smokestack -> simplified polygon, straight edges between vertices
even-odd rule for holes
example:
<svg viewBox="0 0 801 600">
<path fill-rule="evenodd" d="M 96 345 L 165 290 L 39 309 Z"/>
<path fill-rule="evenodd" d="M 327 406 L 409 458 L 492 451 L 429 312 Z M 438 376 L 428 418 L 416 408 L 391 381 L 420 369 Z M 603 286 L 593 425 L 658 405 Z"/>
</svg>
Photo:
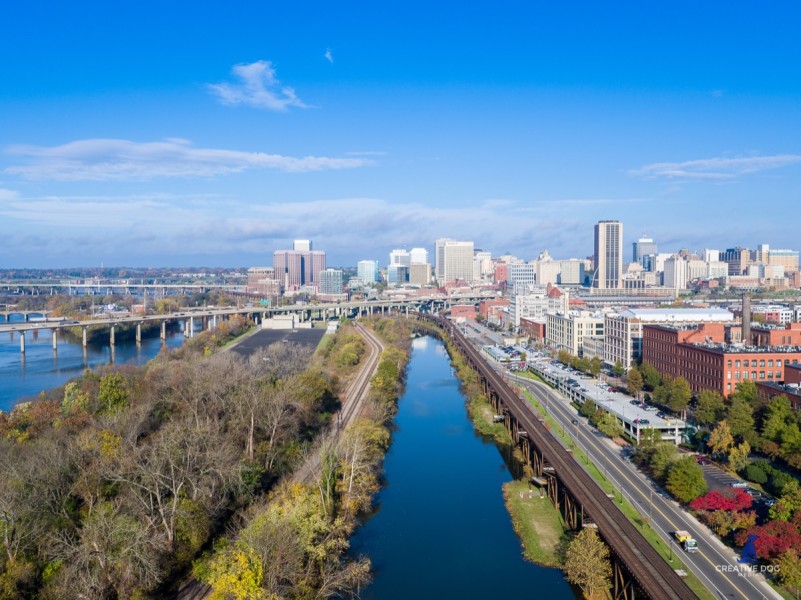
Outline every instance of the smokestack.
<svg viewBox="0 0 801 600">
<path fill-rule="evenodd" d="M 750 296 L 744 293 L 742 303 L 742 342 L 747 345 L 751 345 L 751 319 Z"/>
</svg>

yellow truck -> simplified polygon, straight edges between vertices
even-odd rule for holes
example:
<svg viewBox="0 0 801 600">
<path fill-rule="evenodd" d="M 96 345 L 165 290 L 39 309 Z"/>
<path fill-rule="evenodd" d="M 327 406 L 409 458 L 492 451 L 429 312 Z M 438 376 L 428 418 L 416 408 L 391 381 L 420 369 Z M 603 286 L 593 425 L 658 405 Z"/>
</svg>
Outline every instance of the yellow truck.
<svg viewBox="0 0 801 600">
<path fill-rule="evenodd" d="M 674 532 L 674 536 L 676 539 L 682 546 L 686 552 L 697 552 L 699 549 L 696 541 L 688 531 L 684 530 L 678 530 Z"/>
</svg>

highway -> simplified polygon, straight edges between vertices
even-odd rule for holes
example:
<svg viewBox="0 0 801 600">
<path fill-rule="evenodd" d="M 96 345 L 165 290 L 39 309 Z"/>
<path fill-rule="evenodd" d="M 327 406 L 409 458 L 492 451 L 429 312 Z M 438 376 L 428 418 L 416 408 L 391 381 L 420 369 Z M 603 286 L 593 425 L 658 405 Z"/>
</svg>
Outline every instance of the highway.
<svg viewBox="0 0 801 600">
<path fill-rule="evenodd" d="M 651 525 L 665 542 L 671 544 L 674 553 L 702 582 L 716 597 L 749 600 L 780 597 L 761 576 L 746 575 L 739 572 L 736 556 L 728 549 L 704 526 L 684 510 L 674 501 L 664 496 L 660 488 L 625 459 L 619 447 L 580 417 L 562 396 L 545 384 L 509 374 L 510 378 L 532 392 L 541 400 L 551 416 L 568 432 L 578 437 L 580 446 L 601 471 L 605 471 L 626 499 L 632 503 L 646 520 L 651 516 Z M 699 543 L 699 552 L 686 554 L 673 539 L 671 532 L 681 529 L 689 530 Z M 579 426 L 573 425 L 573 420 L 579 420 Z"/>
</svg>

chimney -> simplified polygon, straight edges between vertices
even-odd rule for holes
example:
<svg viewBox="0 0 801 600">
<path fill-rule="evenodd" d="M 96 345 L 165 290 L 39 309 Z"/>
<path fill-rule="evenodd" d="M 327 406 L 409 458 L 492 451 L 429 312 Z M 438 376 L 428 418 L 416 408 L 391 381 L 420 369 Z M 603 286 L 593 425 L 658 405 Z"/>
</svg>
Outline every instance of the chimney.
<svg viewBox="0 0 801 600">
<path fill-rule="evenodd" d="M 741 341 L 746 345 L 751 345 L 751 316 L 750 297 L 747 293 L 743 295 L 742 306 L 742 332 Z"/>
</svg>

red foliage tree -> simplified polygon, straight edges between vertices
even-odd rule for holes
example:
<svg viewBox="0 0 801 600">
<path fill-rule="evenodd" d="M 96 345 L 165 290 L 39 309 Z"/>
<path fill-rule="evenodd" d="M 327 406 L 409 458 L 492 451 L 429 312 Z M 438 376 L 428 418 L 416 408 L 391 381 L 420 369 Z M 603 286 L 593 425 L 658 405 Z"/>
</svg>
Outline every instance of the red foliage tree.
<svg viewBox="0 0 801 600">
<path fill-rule="evenodd" d="M 738 545 L 744 545 L 750 534 L 759 536 L 754 545 L 758 557 L 762 559 L 773 559 L 785 553 L 788 549 L 801 547 L 801 534 L 794 524 L 779 520 L 773 520 L 763 525 L 750 528 L 736 534 L 735 539 Z"/>
<path fill-rule="evenodd" d="M 716 510 L 735 511 L 740 512 L 751 508 L 753 501 L 752 497 L 748 494 L 741 490 L 736 490 L 735 494 L 732 498 L 717 491 L 713 491 L 692 501 L 689 506 L 694 510 L 703 510 L 712 511 Z"/>
</svg>

